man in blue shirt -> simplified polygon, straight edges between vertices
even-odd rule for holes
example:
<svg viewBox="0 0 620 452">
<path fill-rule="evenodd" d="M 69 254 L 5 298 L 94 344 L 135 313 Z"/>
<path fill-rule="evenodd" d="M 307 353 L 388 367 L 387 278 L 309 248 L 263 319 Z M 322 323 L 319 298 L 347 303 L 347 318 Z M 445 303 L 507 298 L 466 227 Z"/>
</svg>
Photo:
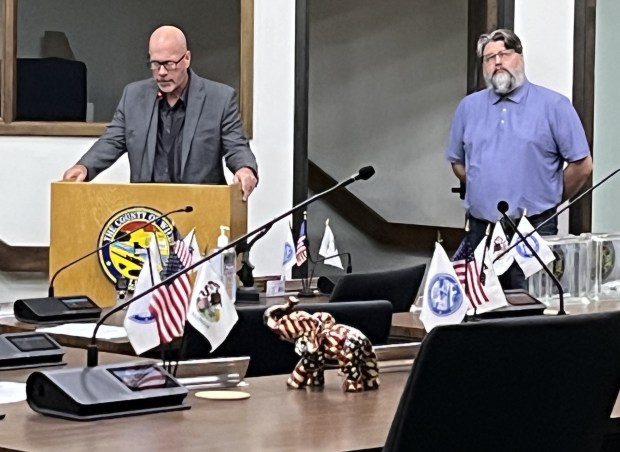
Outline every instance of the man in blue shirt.
<svg viewBox="0 0 620 452">
<path fill-rule="evenodd" d="M 525 211 L 534 228 L 555 213 L 557 205 L 575 195 L 586 181 L 592 170 L 592 159 L 583 127 L 571 102 L 560 94 L 529 82 L 525 76 L 522 43 L 511 30 L 499 29 L 480 37 L 477 44 L 477 55 L 481 58 L 483 75 L 488 89 L 468 95 L 460 103 L 455 114 L 445 155 L 457 177 L 466 184 L 465 207 L 469 215 L 470 239 L 474 245 L 480 242 L 489 223 L 494 223 L 502 217 L 496 207 L 499 201 L 507 201 L 509 206 L 508 215 L 516 221 Z M 523 273 L 512 268 L 502 282 L 505 289 L 525 287 Z M 539 232 L 545 235 L 557 234 L 557 218 L 544 225 Z"/>
</svg>

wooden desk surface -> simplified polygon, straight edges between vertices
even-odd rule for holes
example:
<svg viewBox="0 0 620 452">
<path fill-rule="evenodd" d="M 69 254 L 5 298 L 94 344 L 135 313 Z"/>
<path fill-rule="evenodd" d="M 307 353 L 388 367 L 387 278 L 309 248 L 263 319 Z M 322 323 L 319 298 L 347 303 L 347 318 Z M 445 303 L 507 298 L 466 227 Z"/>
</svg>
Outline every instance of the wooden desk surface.
<svg viewBox="0 0 620 452">
<path fill-rule="evenodd" d="M 98 339 L 97 342 L 99 349 L 104 352 L 115 353 L 136 356 L 135 352 L 133 348 L 126 338 L 122 339 Z M 0 334 L 34 331 L 39 325 L 19 321 L 12 316 L 0 317 Z M 68 347 L 86 348 L 90 342 L 90 338 L 66 335 L 62 334 L 49 334 L 61 345 Z M 287 301 L 288 297 L 261 297 L 259 305 L 270 306 L 276 304 L 282 304 Z M 124 310 L 119 313 L 115 314 L 104 323 L 112 325 L 122 325 L 124 314 Z M 324 295 L 318 295 L 315 297 L 302 299 L 302 303 L 307 304 L 328 302 L 328 297 Z M 253 304 L 247 303 L 238 302 L 237 306 L 248 306 Z M 397 335 L 407 337 L 406 333 Z M 390 334 L 394 335 L 392 330 Z"/>
<path fill-rule="evenodd" d="M 421 339 L 427 334 L 422 323 L 419 318 L 420 312 L 419 310 L 415 312 L 405 312 L 393 314 L 392 320 L 391 335 L 400 337 Z M 571 304 L 564 306 L 568 314 L 576 314 L 602 312 L 620 310 L 620 300 L 614 301 L 604 301 L 586 304 Z M 544 312 L 550 315 L 556 314 L 557 310 L 549 309 Z"/>
<path fill-rule="evenodd" d="M 382 373 L 380 390 L 356 394 L 341 392 L 341 379 L 335 371 L 327 371 L 325 388 L 317 390 L 292 390 L 285 387 L 286 375 L 246 379 L 249 385 L 245 390 L 251 394 L 250 399 L 238 401 L 214 401 L 198 399 L 192 391 L 185 401 L 193 407 L 187 411 L 172 412 L 90 422 L 75 422 L 43 416 L 31 410 L 25 402 L 0 405 L 0 413 L 6 413 L 6 418 L 0 422 L 0 450 L 23 450 L 103 451 L 202 450 L 225 451 L 341 451 L 380 447 L 384 444 L 409 372 Z M 67 349 L 66 361 L 71 365 L 82 367 L 87 359 L 83 349 Z M 30 370 L 0 372 L 0 381 L 25 381 Z M 139 358 L 101 353 L 100 363 L 135 361 Z M 620 415 L 620 399 L 613 410 L 610 428 Z"/>
<path fill-rule="evenodd" d="M 380 376 L 382 385 L 379 390 L 356 394 L 344 393 L 340 387 L 341 377 L 334 371 L 327 371 L 325 388 L 317 390 L 291 390 L 286 387 L 286 375 L 247 379 L 250 399 L 238 401 L 215 401 L 200 399 L 191 392 L 185 401 L 191 405 L 191 410 L 89 422 L 69 421 L 43 416 L 31 410 L 25 402 L 0 405 L 0 413 L 6 413 L 6 418 L 0 422 L 0 449 L 9 450 L 118 451 L 122 450 L 143 451 L 161 450 L 270 451 L 341 451 L 383 446 L 409 372 L 384 373 Z M 83 350 L 68 349 L 67 362 L 84 365 L 86 356 Z M 25 381 L 28 371 L 0 372 L 0 380 Z M 102 354 L 101 362 L 129 358 Z"/>
</svg>

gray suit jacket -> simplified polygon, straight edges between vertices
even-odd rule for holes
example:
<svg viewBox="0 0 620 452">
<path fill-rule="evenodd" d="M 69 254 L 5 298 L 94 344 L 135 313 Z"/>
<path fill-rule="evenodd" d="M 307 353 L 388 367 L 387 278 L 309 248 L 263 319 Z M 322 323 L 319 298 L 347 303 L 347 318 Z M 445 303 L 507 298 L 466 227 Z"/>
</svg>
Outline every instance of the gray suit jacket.
<svg viewBox="0 0 620 452">
<path fill-rule="evenodd" d="M 231 87 L 199 77 L 191 70 L 182 145 L 181 168 L 181 182 L 196 184 L 226 184 L 222 162 L 224 156 L 228 168 L 234 173 L 242 167 L 249 167 L 257 174 L 256 160 L 243 133 L 235 92 Z M 158 87 L 152 78 L 127 85 L 111 122 L 102 136 L 77 163 L 85 166 L 88 170 L 88 180 L 92 180 L 101 172 L 109 167 L 124 153 L 128 153 L 131 182 L 150 182 L 152 178 L 156 143 L 158 115 L 157 100 Z"/>
</svg>

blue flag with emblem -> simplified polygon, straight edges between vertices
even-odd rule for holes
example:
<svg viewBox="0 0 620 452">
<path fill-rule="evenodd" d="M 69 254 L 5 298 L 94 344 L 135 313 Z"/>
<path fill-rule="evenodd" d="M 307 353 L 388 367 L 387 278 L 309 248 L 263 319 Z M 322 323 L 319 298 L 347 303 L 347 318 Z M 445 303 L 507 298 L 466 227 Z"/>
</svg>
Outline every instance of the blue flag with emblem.
<svg viewBox="0 0 620 452">
<path fill-rule="evenodd" d="M 423 296 L 423 304 L 420 319 L 424 325 L 426 331 L 430 332 L 436 326 L 461 323 L 469 307 L 469 301 L 459 281 L 452 263 L 441 245 L 437 242 L 429 268 L 425 284 Z"/>
</svg>

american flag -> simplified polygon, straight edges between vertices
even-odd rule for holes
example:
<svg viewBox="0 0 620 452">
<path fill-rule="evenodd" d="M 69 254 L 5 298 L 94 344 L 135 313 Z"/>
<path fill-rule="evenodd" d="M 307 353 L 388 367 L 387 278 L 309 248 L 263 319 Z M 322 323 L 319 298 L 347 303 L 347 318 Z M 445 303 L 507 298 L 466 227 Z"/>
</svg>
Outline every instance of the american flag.
<svg viewBox="0 0 620 452">
<path fill-rule="evenodd" d="M 304 219 L 301 225 L 300 230 L 299 236 L 297 242 L 296 256 L 297 266 L 301 266 L 307 259 L 307 250 L 306 239 L 307 241 L 306 232 L 306 220 Z"/>
<path fill-rule="evenodd" d="M 191 285 L 189 273 L 184 274 L 163 285 L 154 291 L 149 310 L 156 322 L 161 343 L 169 343 L 175 338 L 183 335 L 191 293 Z M 191 264 L 192 251 L 182 240 L 177 240 L 171 250 L 167 264 L 161 279 L 168 278 Z"/>
<path fill-rule="evenodd" d="M 464 238 L 452 259 L 452 264 L 456 273 L 460 283 L 463 287 L 472 307 L 474 308 L 488 302 L 489 299 L 484 289 L 484 273 L 480 274 L 474 255 L 474 250 L 468 237 Z"/>
</svg>

